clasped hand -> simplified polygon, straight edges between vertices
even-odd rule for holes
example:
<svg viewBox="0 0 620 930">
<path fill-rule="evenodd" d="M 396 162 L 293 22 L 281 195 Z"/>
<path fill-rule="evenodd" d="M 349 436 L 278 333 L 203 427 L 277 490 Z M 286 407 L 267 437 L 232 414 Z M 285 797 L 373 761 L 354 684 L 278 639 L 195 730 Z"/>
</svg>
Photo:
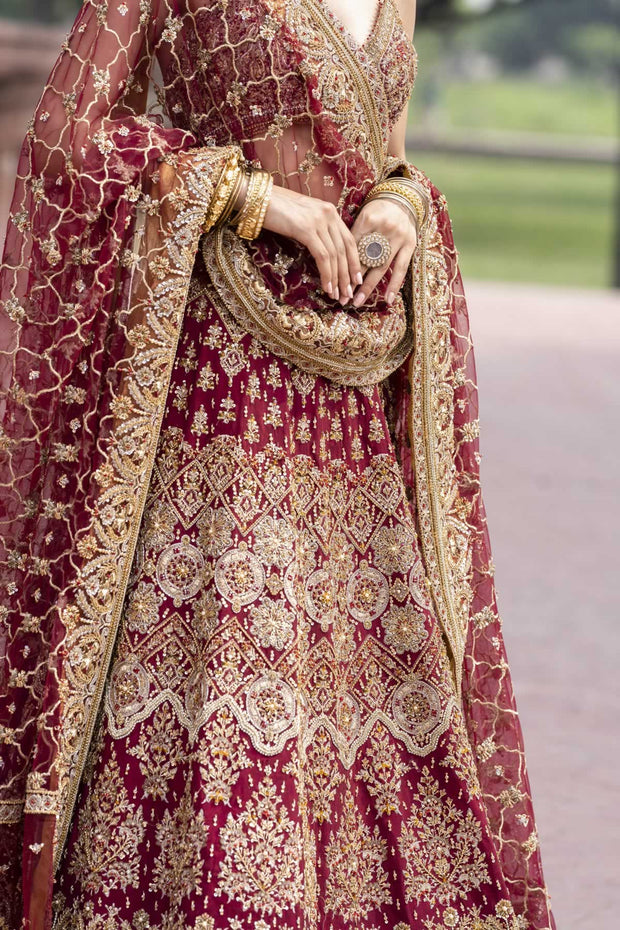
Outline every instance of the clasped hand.
<svg viewBox="0 0 620 930">
<path fill-rule="evenodd" d="M 394 201 L 379 198 L 368 203 L 360 209 L 352 227 L 348 228 L 332 203 L 274 185 L 264 224 L 265 228 L 296 240 L 308 248 L 316 262 L 323 290 L 343 306 L 361 307 L 384 277 L 388 277 L 386 299 L 390 305 L 402 285 L 417 243 L 416 228 L 407 210 Z M 361 264 L 356 244 L 363 235 L 374 232 L 387 236 L 391 246 L 391 255 L 386 263 L 375 268 L 368 268 Z"/>
</svg>

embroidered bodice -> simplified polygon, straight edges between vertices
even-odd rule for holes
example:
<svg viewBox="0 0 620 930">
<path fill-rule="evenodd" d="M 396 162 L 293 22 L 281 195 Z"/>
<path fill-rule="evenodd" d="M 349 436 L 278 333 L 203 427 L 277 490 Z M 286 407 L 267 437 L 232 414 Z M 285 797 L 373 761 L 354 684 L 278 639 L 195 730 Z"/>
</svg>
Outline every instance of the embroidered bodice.
<svg viewBox="0 0 620 930">
<path fill-rule="evenodd" d="M 395 0 L 379 0 L 374 20 L 366 39 L 361 43 L 356 42 L 350 32 L 329 6 L 328 0 L 313 0 L 316 6 L 322 6 L 328 20 L 338 30 L 355 52 L 365 69 L 370 69 L 371 78 L 378 68 L 383 85 L 391 128 L 408 102 L 413 88 L 417 72 L 417 53 L 405 31 Z"/>
<path fill-rule="evenodd" d="M 246 156 L 256 158 L 276 175 L 275 181 L 306 192 L 336 200 L 344 185 L 337 183 L 334 170 L 318 154 L 312 138 L 312 122 L 318 104 L 327 112 L 352 148 L 357 149 L 379 174 L 384 160 L 391 131 L 410 95 L 416 75 L 417 54 L 406 34 L 394 0 L 379 0 L 375 19 L 367 39 L 360 46 L 323 0 L 179 0 L 177 15 L 168 17 L 158 51 L 164 82 L 163 101 L 173 125 L 192 131 L 202 143 L 220 145 L 242 138 Z M 239 71 L 252 74 L 252 80 L 239 81 Z M 307 53 L 301 58 L 298 52 L 300 39 Z M 321 161 L 321 177 L 311 177 Z"/>
</svg>

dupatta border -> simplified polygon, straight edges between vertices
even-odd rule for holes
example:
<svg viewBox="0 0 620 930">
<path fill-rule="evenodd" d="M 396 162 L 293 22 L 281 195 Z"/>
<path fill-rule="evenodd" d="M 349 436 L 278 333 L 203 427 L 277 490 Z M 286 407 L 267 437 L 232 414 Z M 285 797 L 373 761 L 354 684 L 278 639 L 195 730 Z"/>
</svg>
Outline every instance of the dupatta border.
<svg viewBox="0 0 620 930">
<path fill-rule="evenodd" d="M 401 162 L 400 166 L 410 179 L 416 181 L 428 191 L 431 208 L 428 220 L 421 229 L 418 246 L 412 259 L 414 348 L 406 366 L 410 396 L 407 412 L 407 431 L 414 462 L 416 506 L 426 571 L 435 608 L 447 642 L 456 692 L 460 698 L 471 601 L 473 597 L 471 582 L 471 530 L 461 517 L 454 429 L 455 390 L 458 377 L 453 370 L 450 341 L 450 318 L 452 310 L 452 288 L 446 270 L 442 239 L 438 227 L 437 212 L 444 207 L 443 198 L 433 198 L 429 179 L 409 162 Z"/>
<path fill-rule="evenodd" d="M 118 417 L 112 429 L 107 458 L 92 477 L 103 487 L 81 539 L 97 537 L 99 553 L 81 568 L 76 599 L 61 611 L 67 630 L 64 720 L 79 733 L 72 742 L 63 729 L 57 761 L 58 787 L 52 810 L 48 792 L 41 805 L 41 790 L 27 791 L 25 813 L 56 814 L 54 865 L 56 869 L 67 838 L 115 644 L 152 473 L 189 288 L 204 217 L 218 179 L 230 155 L 239 151 L 238 145 L 190 151 L 188 171 L 176 174 L 181 183 L 171 196 L 180 208 L 169 230 L 158 228 L 155 233 L 161 240 L 161 259 L 157 267 L 166 269 L 164 274 L 155 272 L 147 311 L 137 327 L 135 350 L 115 398 L 129 394 L 137 411 L 132 418 Z M 103 613 L 85 592 L 89 581 L 105 572 L 118 580 L 111 608 Z M 134 500 L 134 507 L 121 535 L 115 536 L 105 529 L 101 517 L 102 504 Z M 129 451 L 123 456 L 123 443 L 113 441 L 126 438 L 129 433 L 139 442 L 145 434 L 149 439 L 140 470 L 136 470 Z M 149 367 L 153 375 L 150 389 L 141 387 L 140 374 Z M 81 635 L 88 635 L 88 646 L 97 653 L 85 655 Z M 134 263 L 144 256 L 135 250 L 130 257 Z M 133 246 L 139 245 L 140 234 L 137 228 Z M 150 257 L 149 273 L 153 273 L 153 261 Z"/>
<path fill-rule="evenodd" d="M 322 314 L 307 307 L 293 308 L 277 300 L 268 288 L 262 283 L 243 242 L 230 228 L 219 227 L 213 236 L 204 236 L 202 251 L 214 287 L 227 310 L 245 330 L 256 336 L 263 345 L 290 363 L 311 374 L 325 377 L 339 384 L 361 386 L 376 384 L 400 367 L 412 350 L 412 328 L 409 310 L 399 298 L 389 319 L 377 321 L 371 312 L 351 317 L 344 310 Z"/>
</svg>

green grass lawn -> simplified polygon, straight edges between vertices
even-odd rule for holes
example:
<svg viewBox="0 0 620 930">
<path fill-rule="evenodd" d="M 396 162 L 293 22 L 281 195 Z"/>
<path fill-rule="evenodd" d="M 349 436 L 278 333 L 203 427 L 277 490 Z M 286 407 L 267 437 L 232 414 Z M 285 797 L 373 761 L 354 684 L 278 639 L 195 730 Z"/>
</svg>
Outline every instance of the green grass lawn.
<svg viewBox="0 0 620 930">
<path fill-rule="evenodd" d="M 456 156 L 426 152 L 408 152 L 408 158 L 426 173 L 447 197 L 463 274 L 472 278 L 589 287 L 606 287 L 611 285 L 611 273 L 616 169 L 611 166 L 566 164 L 470 156 Z"/>
</svg>

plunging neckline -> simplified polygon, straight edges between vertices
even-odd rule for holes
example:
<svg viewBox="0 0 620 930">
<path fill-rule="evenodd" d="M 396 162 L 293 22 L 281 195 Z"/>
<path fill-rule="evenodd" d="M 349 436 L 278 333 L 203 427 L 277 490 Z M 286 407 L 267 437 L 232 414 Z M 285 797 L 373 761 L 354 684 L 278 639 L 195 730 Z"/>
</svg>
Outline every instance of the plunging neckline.
<svg viewBox="0 0 620 930">
<path fill-rule="evenodd" d="M 360 43 L 345 24 L 329 5 L 328 0 L 315 0 L 316 3 L 341 33 L 347 37 L 357 51 L 364 51 L 371 42 L 377 30 L 382 14 L 383 5 L 390 0 L 377 0 L 373 22 L 365 39 Z"/>
</svg>

